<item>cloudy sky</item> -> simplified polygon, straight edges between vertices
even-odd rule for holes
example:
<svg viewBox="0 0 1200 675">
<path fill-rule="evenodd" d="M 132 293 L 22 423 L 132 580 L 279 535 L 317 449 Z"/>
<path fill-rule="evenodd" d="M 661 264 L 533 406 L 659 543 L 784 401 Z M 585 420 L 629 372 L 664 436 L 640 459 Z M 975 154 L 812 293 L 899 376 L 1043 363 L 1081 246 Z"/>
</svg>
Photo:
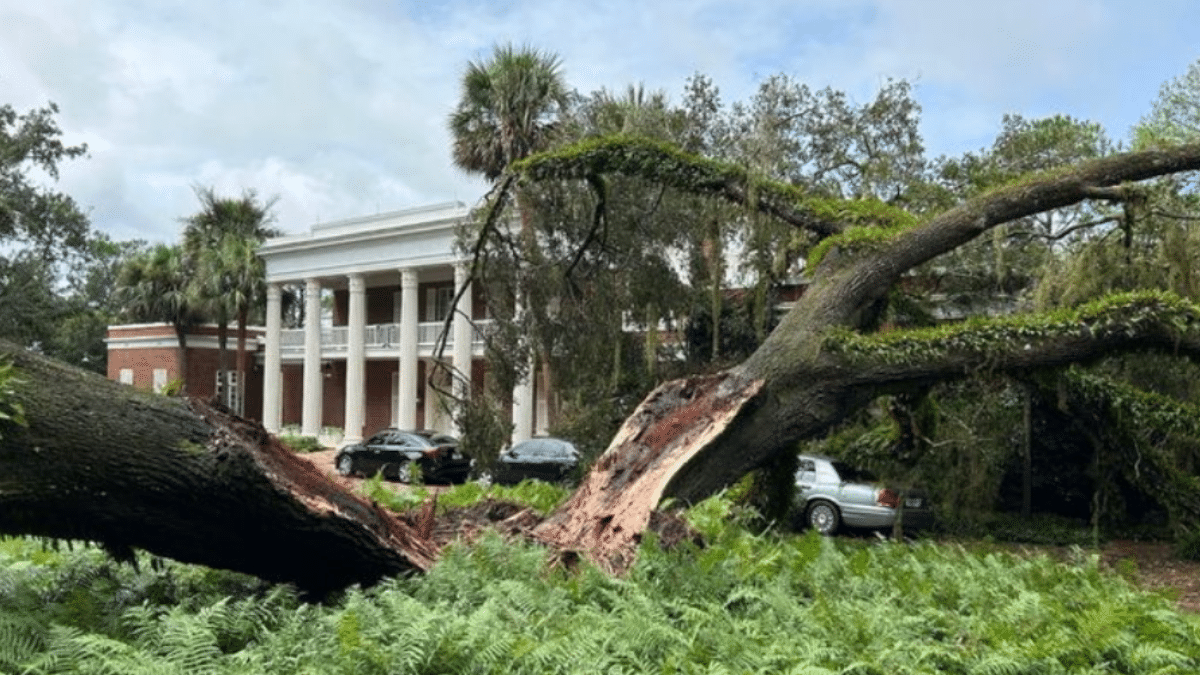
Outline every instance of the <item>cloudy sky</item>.
<svg viewBox="0 0 1200 675">
<path fill-rule="evenodd" d="M 987 147 L 1006 112 L 1036 117 L 1061 113 L 1102 123 L 1113 139 L 1124 140 L 1165 83 L 1200 58 L 1200 3 L 1195 0 L 759 0 L 610 0 L 599 4 L 552 0 L 260 0 L 189 2 L 158 0 L 0 0 L 0 102 L 25 110 L 56 101 L 67 141 L 88 143 L 90 157 L 65 165 L 59 185 L 89 210 L 94 225 L 116 239 L 177 240 L 180 218 L 196 210 L 195 184 L 235 196 L 247 187 L 277 198 L 278 226 L 293 233 L 325 221 L 457 199 L 471 204 L 482 194 L 483 185 L 452 166 L 445 120 L 458 99 L 458 78 L 469 60 L 487 58 L 494 43 L 527 44 L 560 55 L 569 85 L 584 93 L 637 83 L 664 91 L 678 103 L 686 78 L 700 71 L 715 80 L 726 103 L 746 98 L 765 76 L 784 71 L 814 88 L 831 86 L 865 102 L 888 77 L 911 80 L 924 110 L 922 130 L 930 157 Z"/>
</svg>

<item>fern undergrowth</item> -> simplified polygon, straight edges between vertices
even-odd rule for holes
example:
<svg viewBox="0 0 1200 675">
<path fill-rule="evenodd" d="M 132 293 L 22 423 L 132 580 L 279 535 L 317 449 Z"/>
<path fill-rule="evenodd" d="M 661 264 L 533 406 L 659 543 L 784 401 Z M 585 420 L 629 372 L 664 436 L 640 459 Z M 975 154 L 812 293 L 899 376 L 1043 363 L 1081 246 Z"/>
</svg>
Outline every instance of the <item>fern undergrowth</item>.
<svg viewBox="0 0 1200 675">
<path fill-rule="evenodd" d="M 425 576 L 394 579 L 367 590 L 353 588 L 323 605 L 306 604 L 285 586 L 271 586 L 240 575 L 142 557 L 138 570 L 111 562 L 91 546 L 48 552 L 31 539 L 0 540 L 0 673 L 554 673 L 742 673 L 851 674 L 958 673 L 962 674 L 1200 673 L 1200 617 L 1179 613 L 1165 597 L 1139 590 L 1117 575 L 1103 572 L 1094 556 L 1081 552 L 1069 563 L 934 543 L 902 544 L 826 539 L 810 534 L 756 533 L 742 526 L 729 500 L 719 496 L 687 513 L 708 544 L 664 551 L 651 536 L 643 543 L 637 565 L 624 577 L 612 577 L 585 565 L 571 571 L 548 565 L 545 550 L 492 535 L 447 549 L 438 565 Z"/>
</svg>

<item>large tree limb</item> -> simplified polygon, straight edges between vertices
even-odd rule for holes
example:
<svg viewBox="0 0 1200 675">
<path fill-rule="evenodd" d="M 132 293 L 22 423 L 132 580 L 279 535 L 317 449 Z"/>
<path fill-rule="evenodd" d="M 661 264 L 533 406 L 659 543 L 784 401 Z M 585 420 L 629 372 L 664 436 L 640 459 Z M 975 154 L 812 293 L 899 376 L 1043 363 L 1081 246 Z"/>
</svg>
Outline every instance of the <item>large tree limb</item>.
<svg viewBox="0 0 1200 675">
<path fill-rule="evenodd" d="M 895 219 L 872 232 L 831 237 L 824 242 L 831 253 L 821 262 L 811 286 L 767 340 L 748 360 L 722 377 L 724 383 L 742 383 L 743 390 L 723 393 L 719 415 L 703 415 L 694 400 L 685 396 L 667 406 L 653 403 L 662 391 L 687 390 L 686 382 L 669 383 L 649 398 L 622 430 L 580 492 L 538 530 L 544 540 L 563 546 L 585 548 L 618 568 L 637 536 L 629 531 L 644 528 L 659 496 L 674 496 L 691 502 L 703 498 L 779 453 L 789 451 L 798 439 L 817 436 L 882 392 L 962 375 L 963 371 L 981 367 L 1030 368 L 1093 360 L 1107 350 L 1147 348 L 1193 350 L 1194 310 L 1187 307 L 1183 328 L 1171 321 L 1126 316 L 1108 328 L 1077 325 L 1050 338 L 991 353 L 973 354 L 966 350 L 945 349 L 924 361 L 852 365 L 843 355 L 829 353 L 831 329 L 855 330 L 867 324 L 888 291 L 906 271 L 966 243 L 999 224 L 1095 198 L 1119 197 L 1113 186 L 1170 173 L 1200 168 L 1200 143 L 1168 149 L 1118 155 L 1051 172 L 984 194 L 917 226 L 905 227 Z M 642 168 L 638 153 L 613 152 L 606 146 L 593 153 L 589 145 L 557 156 L 534 157 L 516 168 L 537 180 L 616 171 L 654 178 L 658 167 Z M 679 410 L 694 411 L 678 429 L 679 443 L 662 448 L 631 442 L 658 428 L 660 420 L 676 419 Z M 699 193 L 723 194 L 721 180 L 697 181 L 687 175 L 694 163 L 686 159 L 671 171 L 685 174 L 670 184 Z M 648 483 L 615 482 L 610 470 L 634 461 L 657 468 Z"/>
<path fill-rule="evenodd" d="M 974 319 L 958 324 L 926 329 L 863 335 L 846 332 L 832 332 L 824 342 L 824 351 L 832 359 L 844 359 L 845 381 L 849 387 L 867 387 L 879 393 L 925 386 L 930 383 L 980 373 L 1017 373 L 1076 364 L 1087 364 L 1108 355 L 1133 351 L 1160 351 L 1200 362 L 1200 306 L 1168 293 L 1144 292 L 1114 295 L 1071 310 L 1049 315 L 1022 315 Z"/>
<path fill-rule="evenodd" d="M 828 254 L 809 260 L 817 266 L 812 284 L 759 350 L 743 366 L 752 377 L 790 376 L 788 370 L 807 367 L 805 360 L 788 362 L 773 355 L 806 349 L 815 354 L 813 344 L 828 328 L 837 326 L 858 329 L 873 315 L 873 309 L 886 299 L 886 294 L 908 271 L 970 241 L 994 227 L 1032 215 L 1078 203 L 1095 194 L 1096 189 L 1177 172 L 1200 169 L 1200 143 L 1165 149 L 1115 155 L 1032 176 L 1021 182 L 990 191 L 949 210 L 914 228 L 877 229 L 865 237 L 861 231 L 827 239 L 820 245 Z"/>
<path fill-rule="evenodd" d="M 0 431 L 0 532 L 102 542 L 120 557 L 137 548 L 175 559 L 246 572 L 270 580 L 293 583 L 305 591 L 320 594 L 355 583 L 370 584 L 388 576 L 428 569 L 437 557 L 437 548 L 394 515 L 349 493 L 281 446 L 259 426 L 196 402 L 150 394 L 30 354 L 0 342 L 0 357 L 12 357 L 20 381 L 14 386 L 15 400 L 25 411 L 26 425 L 4 423 Z"/>
<path fill-rule="evenodd" d="M 856 299 L 859 306 L 868 296 L 873 299 L 889 288 L 906 272 L 934 258 L 957 248 L 996 226 L 1095 198 L 1109 200 L 1128 191 L 1109 189 L 1122 183 L 1139 181 L 1167 174 L 1200 169 L 1200 142 L 1172 148 L 1114 155 L 1033 176 L 1024 181 L 988 192 L 936 216 L 923 225 L 899 232 L 886 238 L 886 243 L 862 251 L 862 255 L 850 258 L 848 274 L 859 278 L 852 283 L 840 282 L 861 290 L 865 297 Z"/>
<path fill-rule="evenodd" d="M 618 135 L 587 140 L 553 151 L 537 154 L 513 164 L 512 170 L 535 181 L 556 180 L 587 180 L 594 176 L 613 173 L 637 177 L 691 194 L 713 196 L 768 215 L 823 237 L 835 235 L 856 224 L 881 224 L 912 223 L 914 219 L 906 212 L 873 199 L 855 200 L 821 197 L 796 186 L 757 177 L 743 167 L 690 154 L 668 144 L 643 137 Z"/>
</svg>

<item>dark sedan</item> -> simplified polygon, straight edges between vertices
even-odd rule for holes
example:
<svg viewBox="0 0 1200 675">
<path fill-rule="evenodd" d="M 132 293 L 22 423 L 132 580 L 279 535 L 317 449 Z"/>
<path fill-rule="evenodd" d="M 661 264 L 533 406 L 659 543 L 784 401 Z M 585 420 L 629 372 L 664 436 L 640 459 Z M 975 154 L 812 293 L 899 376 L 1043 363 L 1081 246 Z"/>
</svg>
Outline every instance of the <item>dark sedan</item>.
<svg viewBox="0 0 1200 675">
<path fill-rule="evenodd" d="M 550 482 L 565 481 L 579 462 L 579 453 L 573 444 L 566 440 L 544 437 L 535 437 L 519 443 L 501 453 L 492 479 L 499 484 L 516 484 L 527 478 L 537 479 Z"/>
<path fill-rule="evenodd" d="M 396 429 L 384 429 L 361 443 L 347 446 L 341 449 L 335 459 L 335 467 L 341 475 L 371 476 L 381 472 L 384 478 L 407 483 L 413 479 L 413 465 L 417 466 L 424 481 L 432 483 L 461 483 L 465 481 L 471 468 L 471 460 L 459 451 L 456 439 L 447 435 L 428 431 L 404 431 Z"/>
</svg>

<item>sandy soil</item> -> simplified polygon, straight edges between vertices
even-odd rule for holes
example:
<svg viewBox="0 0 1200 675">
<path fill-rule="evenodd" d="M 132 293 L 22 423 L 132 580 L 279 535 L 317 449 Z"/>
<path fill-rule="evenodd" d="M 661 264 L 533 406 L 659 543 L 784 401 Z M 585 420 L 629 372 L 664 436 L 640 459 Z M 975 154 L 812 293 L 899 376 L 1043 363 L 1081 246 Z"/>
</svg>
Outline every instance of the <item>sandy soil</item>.
<svg viewBox="0 0 1200 675">
<path fill-rule="evenodd" d="M 312 462 L 324 473 L 337 483 L 353 492 L 357 493 L 365 479 L 339 475 L 334 467 L 334 459 L 337 453 L 336 448 L 319 452 L 301 454 L 300 456 Z M 385 480 L 384 485 L 400 492 L 408 490 L 408 485 Z M 432 485 L 425 486 L 432 493 L 437 493 L 446 490 L 450 486 Z"/>
</svg>

